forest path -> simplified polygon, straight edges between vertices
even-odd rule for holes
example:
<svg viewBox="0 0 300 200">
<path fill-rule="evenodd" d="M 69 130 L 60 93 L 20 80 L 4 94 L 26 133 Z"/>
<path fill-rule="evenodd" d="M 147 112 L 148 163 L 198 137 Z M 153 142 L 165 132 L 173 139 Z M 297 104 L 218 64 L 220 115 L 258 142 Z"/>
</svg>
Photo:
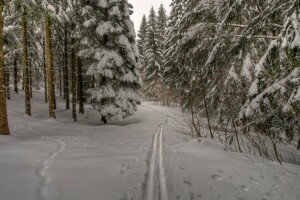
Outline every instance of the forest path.
<svg viewBox="0 0 300 200">
<path fill-rule="evenodd" d="M 150 157 L 148 161 L 148 172 L 146 184 L 146 200 L 153 200 L 158 198 L 154 196 L 155 180 L 154 182 L 155 177 L 158 177 L 159 191 L 159 199 L 163 200 L 167 200 L 168 198 L 168 193 L 166 179 L 164 167 L 163 162 L 163 137 L 162 139 L 163 131 L 163 124 L 159 125 L 153 138 L 153 145 L 151 149 Z M 156 170 L 156 175 L 155 173 Z"/>
<path fill-rule="evenodd" d="M 48 120 L 48 107 L 43 100 L 43 93 L 35 92 L 32 101 L 32 117 L 24 116 L 24 95 L 12 95 L 12 100 L 8 102 L 10 127 L 13 136 L 0 136 L 0 199 L 7 200 L 21 199 L 26 200 L 116 200 L 167 200 L 193 200 L 210 199 L 214 200 L 281 199 L 291 200 L 300 199 L 300 192 L 297 188 L 300 184 L 300 167 L 289 164 L 283 166 L 255 157 L 249 158 L 241 154 L 225 151 L 223 146 L 209 140 L 198 141 L 188 136 L 178 132 L 182 122 L 182 116 L 180 109 L 165 107 L 148 102 L 144 102 L 135 115 L 120 122 L 114 122 L 107 125 L 102 124 L 98 113 L 86 106 L 84 115 L 79 115 L 78 123 L 73 122 L 70 111 L 65 110 L 64 100 L 57 98 L 57 120 Z"/>
</svg>

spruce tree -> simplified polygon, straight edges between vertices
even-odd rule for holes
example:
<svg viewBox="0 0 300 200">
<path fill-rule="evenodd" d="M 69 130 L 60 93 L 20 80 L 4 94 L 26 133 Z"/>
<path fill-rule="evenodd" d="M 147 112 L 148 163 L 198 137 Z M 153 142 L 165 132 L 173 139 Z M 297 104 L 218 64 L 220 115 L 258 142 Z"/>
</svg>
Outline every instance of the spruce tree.
<svg viewBox="0 0 300 200">
<path fill-rule="evenodd" d="M 84 14 L 84 21 L 82 25 L 86 30 L 83 34 L 83 41 L 80 43 L 84 46 L 79 55 L 90 65 L 87 71 L 87 75 L 95 77 L 95 88 L 88 89 L 91 95 L 93 107 L 100 112 L 102 121 L 105 123 L 109 120 L 120 120 L 133 114 L 137 109 L 137 105 L 140 101 L 138 91 L 142 83 L 139 70 L 140 68 L 138 50 L 136 44 L 134 27 L 133 23 L 130 19 L 130 15 L 131 11 L 127 0 L 120 0 L 118 1 L 100 1 L 100 3 L 90 3 L 83 6 Z"/>
<path fill-rule="evenodd" d="M 167 25 L 167 16 L 166 11 L 163 5 L 164 4 L 161 4 L 158 10 L 157 23 L 158 34 L 160 46 L 161 50 L 162 49 L 164 48 L 164 44 L 166 31 Z"/>
<path fill-rule="evenodd" d="M 142 71 L 145 67 L 145 63 L 144 58 L 145 60 L 144 56 L 145 52 L 144 48 L 145 49 L 146 38 L 147 28 L 147 20 L 145 15 L 143 15 L 143 16 L 139 31 L 137 35 L 138 37 L 137 43 L 140 55 L 140 59 L 142 67 Z"/>
<path fill-rule="evenodd" d="M 175 97 L 172 99 L 174 100 L 179 98 L 179 78 L 180 80 L 179 74 L 181 66 L 181 58 L 180 60 L 181 52 L 179 46 L 179 42 L 181 38 L 181 27 L 178 25 L 183 15 L 183 11 L 182 0 L 172 0 L 171 6 L 171 10 L 169 18 L 168 18 L 166 31 L 164 45 L 164 49 L 163 53 L 165 58 L 164 62 L 163 81 L 167 88 L 169 96 Z"/>
<path fill-rule="evenodd" d="M 155 12 L 153 6 L 150 11 L 150 14 L 148 19 L 148 23 L 146 36 L 145 51 L 145 60 L 146 66 L 144 70 L 143 69 L 144 90 L 145 94 L 149 97 L 154 99 L 158 99 L 160 96 L 160 94 L 162 87 L 163 59 L 163 52 L 161 48 L 161 40 L 160 40 L 158 28 L 157 23 L 157 16 Z"/>
</svg>

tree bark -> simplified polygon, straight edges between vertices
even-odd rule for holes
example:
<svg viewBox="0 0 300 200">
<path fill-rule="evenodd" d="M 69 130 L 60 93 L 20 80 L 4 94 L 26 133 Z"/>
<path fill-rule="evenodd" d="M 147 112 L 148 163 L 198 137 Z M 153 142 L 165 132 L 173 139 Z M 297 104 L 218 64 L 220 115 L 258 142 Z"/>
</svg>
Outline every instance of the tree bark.
<svg viewBox="0 0 300 200">
<path fill-rule="evenodd" d="M 27 24 L 26 20 L 27 15 L 25 10 L 23 11 L 22 20 L 22 27 L 23 51 L 23 59 L 24 71 L 23 78 L 25 94 L 25 113 L 30 116 L 31 116 L 31 112 L 30 93 L 29 77 L 28 70 L 28 49 L 27 33 Z"/>
<path fill-rule="evenodd" d="M 15 93 L 18 93 L 18 66 L 17 59 L 17 55 L 15 55 L 14 62 L 14 89 Z"/>
<path fill-rule="evenodd" d="M 71 71 L 72 79 L 71 77 L 72 87 L 72 115 L 75 123 L 76 122 L 77 122 L 76 104 L 76 60 L 75 43 L 75 38 L 72 37 L 71 40 Z M 75 24 L 72 24 L 71 27 L 72 32 L 75 28 Z"/>
<path fill-rule="evenodd" d="M 31 54 L 31 45 L 30 40 L 29 38 L 31 37 L 29 37 L 27 38 L 28 46 L 28 63 L 29 79 L 29 88 L 30 98 L 33 98 L 32 89 L 33 88 L 32 85 L 32 69 Z"/>
<path fill-rule="evenodd" d="M 44 82 L 45 98 L 45 103 L 48 103 L 48 94 L 47 79 L 47 68 L 46 59 L 46 55 L 45 50 L 46 52 L 45 45 L 45 38 L 43 38 L 43 45 L 42 43 L 43 47 L 43 64 L 44 78 Z"/>
<path fill-rule="evenodd" d="M 4 61 L 3 42 L 3 17 L 4 16 L 0 15 L 0 134 L 3 135 L 10 135 L 8 123 L 7 108 L 5 93 L 5 87 L 4 78 L 5 74 L 4 69 Z M 0 13 L 2 13 L 3 9 L 3 1 L 0 1 Z"/>
<path fill-rule="evenodd" d="M 79 108 L 79 112 L 80 114 L 84 114 L 84 107 L 83 90 L 83 84 L 82 67 L 82 63 L 80 58 L 78 57 L 77 67 L 78 77 L 78 94 Z"/>
<path fill-rule="evenodd" d="M 59 92 L 61 98 L 62 96 L 62 73 L 61 60 L 62 59 L 58 58 L 58 62 L 59 74 Z"/>
<path fill-rule="evenodd" d="M 64 68 L 63 72 L 64 86 L 64 98 L 66 102 L 66 109 L 69 110 L 70 108 L 69 85 L 69 78 L 68 61 L 68 31 L 67 22 L 65 25 L 65 31 L 64 29 L 65 34 L 64 39 Z"/>
<path fill-rule="evenodd" d="M 5 73 L 5 81 L 6 95 L 7 100 L 10 100 L 10 73 L 8 67 L 4 65 Z"/>
<path fill-rule="evenodd" d="M 52 42 L 51 37 L 52 39 L 51 26 L 51 20 L 49 16 L 47 14 L 45 17 L 45 24 L 46 40 L 46 44 L 47 64 L 47 70 L 48 86 L 48 90 L 49 110 L 49 118 L 56 118 L 55 107 L 55 96 L 54 79 L 53 60 L 53 55 Z"/>
</svg>

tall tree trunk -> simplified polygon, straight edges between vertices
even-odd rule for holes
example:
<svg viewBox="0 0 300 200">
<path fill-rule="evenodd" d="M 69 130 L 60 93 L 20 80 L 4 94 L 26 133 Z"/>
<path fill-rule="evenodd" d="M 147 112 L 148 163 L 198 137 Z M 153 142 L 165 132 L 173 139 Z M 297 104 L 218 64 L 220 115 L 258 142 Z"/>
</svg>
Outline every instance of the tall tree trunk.
<svg viewBox="0 0 300 200">
<path fill-rule="evenodd" d="M 33 98 L 32 89 L 33 88 L 32 85 L 32 69 L 31 54 L 31 42 L 29 38 L 31 37 L 29 37 L 27 38 L 28 46 L 28 63 L 29 79 L 29 86 L 30 86 L 29 88 L 30 98 Z"/>
<path fill-rule="evenodd" d="M 71 77 L 72 87 L 72 116 L 74 120 L 74 122 L 77 122 L 76 104 L 76 60 L 75 43 L 75 38 L 72 37 L 71 40 L 71 73 L 72 79 Z M 72 24 L 71 26 L 71 30 L 72 32 L 75 28 L 75 24 Z"/>
<path fill-rule="evenodd" d="M 6 95 L 7 100 L 10 100 L 10 74 L 8 66 L 4 66 L 5 70 L 5 81 Z"/>
<path fill-rule="evenodd" d="M 30 116 L 31 116 L 31 112 L 30 95 L 30 87 L 29 82 L 28 63 L 28 55 L 27 31 L 26 12 L 24 9 L 22 17 L 22 27 L 23 53 L 23 59 L 24 71 L 23 78 L 25 94 L 25 113 Z"/>
<path fill-rule="evenodd" d="M 61 60 L 62 59 L 58 58 L 58 62 L 59 72 L 59 92 L 61 98 L 62 96 L 62 73 Z"/>
<path fill-rule="evenodd" d="M 48 85 L 48 89 L 49 111 L 49 118 L 56 118 L 55 109 L 55 97 L 54 78 L 53 61 L 53 57 L 52 41 L 51 24 L 51 20 L 49 16 L 47 14 L 45 17 L 45 24 L 46 40 L 46 44 L 47 64 L 47 71 Z"/>
<path fill-rule="evenodd" d="M 45 47 L 46 49 L 45 44 L 45 38 L 43 38 L 43 45 L 42 43 L 43 47 L 43 65 L 44 77 L 44 81 L 45 97 L 45 103 L 48 103 L 48 94 L 47 79 L 47 68 L 46 59 L 46 55 L 45 51 L 46 51 Z"/>
<path fill-rule="evenodd" d="M 77 85 L 78 83 L 78 94 L 79 108 L 79 112 L 80 114 L 84 114 L 84 107 L 83 90 L 83 82 L 82 69 L 82 65 L 81 60 L 78 56 L 77 60 L 78 58 L 77 65 L 78 81 Z"/>
<path fill-rule="evenodd" d="M 17 55 L 15 55 L 14 60 L 14 89 L 15 93 L 18 93 L 18 66 L 17 59 Z"/>
<path fill-rule="evenodd" d="M 69 78 L 68 61 L 68 27 L 66 22 L 64 33 L 65 33 L 64 40 L 64 68 L 63 72 L 64 86 L 64 98 L 66 101 L 66 109 L 68 110 L 70 109 L 69 86 Z"/>
<path fill-rule="evenodd" d="M 5 74 L 4 69 L 4 61 L 3 42 L 3 17 L 4 16 L 0 15 L 0 134 L 3 135 L 8 135 L 10 134 L 9 129 L 8 122 L 7 109 L 5 93 L 5 85 L 4 78 Z M 2 13 L 3 9 L 3 1 L 0 1 L 0 13 Z"/>
</svg>

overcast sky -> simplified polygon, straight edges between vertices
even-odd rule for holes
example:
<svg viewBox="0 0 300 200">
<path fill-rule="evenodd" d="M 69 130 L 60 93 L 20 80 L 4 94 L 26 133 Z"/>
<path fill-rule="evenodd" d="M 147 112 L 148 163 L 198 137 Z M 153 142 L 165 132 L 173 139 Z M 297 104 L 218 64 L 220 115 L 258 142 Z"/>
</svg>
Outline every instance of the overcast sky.
<svg viewBox="0 0 300 200">
<path fill-rule="evenodd" d="M 133 5 L 134 9 L 134 13 L 131 17 L 131 18 L 133 21 L 134 22 L 136 31 L 138 31 L 142 17 L 145 13 L 148 18 L 148 16 L 152 5 L 157 13 L 158 7 L 159 9 L 160 4 L 164 4 L 165 8 L 167 11 L 168 14 L 170 10 L 169 4 L 170 6 L 171 0 L 127 0 Z"/>
</svg>

